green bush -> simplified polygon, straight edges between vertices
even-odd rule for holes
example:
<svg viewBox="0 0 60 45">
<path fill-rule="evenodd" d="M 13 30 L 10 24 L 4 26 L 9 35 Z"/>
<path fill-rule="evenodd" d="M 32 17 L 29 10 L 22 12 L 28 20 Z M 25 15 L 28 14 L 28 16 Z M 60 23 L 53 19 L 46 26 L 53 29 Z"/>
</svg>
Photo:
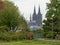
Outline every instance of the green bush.
<svg viewBox="0 0 60 45">
<path fill-rule="evenodd" d="M 51 38 L 51 39 L 55 38 L 55 33 L 51 31 L 47 32 L 45 32 L 45 35 L 44 33 L 45 38 Z"/>
<path fill-rule="evenodd" d="M 10 31 L 9 30 L 9 28 L 5 25 L 0 25 L 0 32 Z"/>
<path fill-rule="evenodd" d="M 8 32 L 6 31 L 4 32 L 0 32 L 0 40 L 5 41 L 14 41 L 27 39 L 29 38 L 30 39 L 34 38 L 33 37 L 32 33 L 31 33 L 27 31 L 19 31 L 21 32 L 9 31 Z M 27 34 L 28 34 L 28 35 L 27 36 Z"/>
</svg>

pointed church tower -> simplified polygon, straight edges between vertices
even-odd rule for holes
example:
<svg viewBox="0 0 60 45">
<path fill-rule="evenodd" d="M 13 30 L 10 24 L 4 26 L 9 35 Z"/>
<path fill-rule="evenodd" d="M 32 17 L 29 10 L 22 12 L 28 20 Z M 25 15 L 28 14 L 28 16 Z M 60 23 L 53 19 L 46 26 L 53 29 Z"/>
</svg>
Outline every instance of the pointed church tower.
<svg viewBox="0 0 60 45">
<path fill-rule="evenodd" d="M 29 22 L 30 26 L 30 29 L 33 30 L 41 29 L 42 27 L 42 15 L 40 11 L 40 5 L 38 9 L 38 14 L 36 14 L 36 10 L 34 5 L 34 11 L 32 16 L 32 18 L 30 13 L 30 17 L 30 24 Z"/>
<path fill-rule="evenodd" d="M 36 10 L 34 5 L 34 14 L 36 14 Z"/>
<path fill-rule="evenodd" d="M 39 5 L 37 17 L 37 22 L 40 27 L 42 24 L 42 15 L 40 10 L 40 6 Z"/>
<path fill-rule="evenodd" d="M 30 23 L 32 19 L 31 18 L 31 13 L 30 16 Z"/>
<path fill-rule="evenodd" d="M 41 15 L 40 8 L 40 7 L 39 5 L 38 11 L 38 15 Z"/>
<path fill-rule="evenodd" d="M 33 18 L 32 20 L 36 20 L 36 10 L 34 5 L 34 7 Z"/>
</svg>

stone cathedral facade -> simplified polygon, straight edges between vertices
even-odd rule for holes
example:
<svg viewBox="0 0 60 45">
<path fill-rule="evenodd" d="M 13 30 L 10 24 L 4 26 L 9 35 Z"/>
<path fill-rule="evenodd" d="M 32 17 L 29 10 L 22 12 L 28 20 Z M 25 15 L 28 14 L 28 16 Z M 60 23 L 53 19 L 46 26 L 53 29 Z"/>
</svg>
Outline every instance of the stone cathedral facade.
<svg viewBox="0 0 60 45">
<path fill-rule="evenodd" d="M 38 13 L 37 15 L 36 10 L 34 6 L 34 11 L 31 17 L 31 15 L 30 14 L 30 19 L 29 26 L 30 30 L 35 30 L 43 28 L 42 27 L 42 15 L 40 11 L 40 5 L 38 9 Z"/>
</svg>

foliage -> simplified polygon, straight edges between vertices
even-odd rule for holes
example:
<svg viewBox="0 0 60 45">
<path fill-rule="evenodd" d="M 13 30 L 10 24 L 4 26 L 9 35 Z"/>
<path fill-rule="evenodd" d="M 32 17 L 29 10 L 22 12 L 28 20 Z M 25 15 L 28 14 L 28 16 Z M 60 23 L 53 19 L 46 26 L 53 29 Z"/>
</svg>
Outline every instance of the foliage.
<svg viewBox="0 0 60 45">
<path fill-rule="evenodd" d="M 30 39 L 30 40 L 34 38 L 30 36 L 33 36 L 32 33 L 27 32 L 25 31 L 26 32 L 20 31 L 21 32 L 9 31 L 8 32 L 6 31 L 2 32 L 0 32 L 0 41 L 15 41 L 19 40 Z"/>
<path fill-rule="evenodd" d="M 2 24 L 7 25 L 7 26 L 11 31 L 11 26 L 12 28 L 17 26 L 19 22 L 19 14 L 17 10 L 18 10 L 15 6 L 14 8 L 12 4 L 11 6 L 6 7 L 0 11 L 1 15 L 0 14 L 1 19 L 0 19 Z M 7 4 L 6 3 L 6 5 L 7 5 Z"/>
<path fill-rule="evenodd" d="M 4 8 L 0 8 L 0 40 L 6 41 L 17 40 L 21 40 L 26 39 L 26 36 L 28 31 L 26 30 L 28 30 L 28 26 L 26 20 L 25 19 L 20 13 L 17 6 L 13 5 L 15 4 L 9 1 L 5 0 L 3 1 L 0 2 L 0 3 L 3 2 L 1 3 L 5 5 L 1 7 L 3 7 Z"/>
<path fill-rule="evenodd" d="M 38 30 L 34 30 L 30 32 L 37 33 L 43 33 L 44 31 L 40 29 Z"/>
<path fill-rule="evenodd" d="M 45 35 L 46 38 L 52 38 L 54 34 L 52 31 L 48 31 L 50 32 L 46 32 Z"/>
<path fill-rule="evenodd" d="M 44 22 L 43 28 L 45 33 L 46 32 L 50 32 L 49 31 L 52 32 L 56 32 L 55 36 L 56 35 L 60 32 L 60 0 L 50 0 L 50 3 L 47 3 L 47 8 L 48 6 L 47 10 L 48 9 L 46 14 L 46 18 L 48 18 L 42 22 Z M 47 33 L 46 35 L 48 35 Z M 50 34 L 51 34 L 52 33 L 50 33 Z"/>
<path fill-rule="evenodd" d="M 28 28 L 27 22 L 26 21 L 22 15 L 21 17 L 20 11 L 19 13 L 18 7 L 15 6 L 14 3 L 13 3 L 9 1 L 6 1 L 6 0 L 2 2 L 5 4 L 4 8 L 0 10 L 0 26 L 6 26 L 10 29 L 8 30 L 17 30 L 18 28 L 22 29 L 20 28 L 27 30 Z"/>
</svg>

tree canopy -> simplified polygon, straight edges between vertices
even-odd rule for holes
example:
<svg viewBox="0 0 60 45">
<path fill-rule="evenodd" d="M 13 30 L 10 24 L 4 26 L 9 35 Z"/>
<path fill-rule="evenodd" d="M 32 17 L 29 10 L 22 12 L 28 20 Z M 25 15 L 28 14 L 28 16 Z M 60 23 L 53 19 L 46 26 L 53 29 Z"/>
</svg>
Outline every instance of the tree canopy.
<svg viewBox="0 0 60 45">
<path fill-rule="evenodd" d="M 13 2 L 7 1 L 2 1 L 4 5 L 4 9 L 3 7 L 0 11 L 0 26 L 2 26 L 6 25 L 9 29 L 10 30 L 16 30 L 18 27 L 18 25 L 23 25 L 21 23 L 25 24 L 26 26 L 25 27 L 27 28 L 28 27 L 27 24 L 26 20 L 24 18 L 20 13 L 17 6 L 15 6 Z M 23 28 L 24 26 L 25 25 L 22 26 Z"/>
<path fill-rule="evenodd" d="M 55 34 L 60 34 L 60 0 L 50 0 L 50 3 L 47 3 L 47 9 L 46 18 L 48 19 L 43 21 L 44 23 L 43 27 L 44 31 L 44 32 L 48 33 L 49 31 L 54 33 Z M 53 34 L 52 33 L 52 35 L 53 35 Z"/>
</svg>

